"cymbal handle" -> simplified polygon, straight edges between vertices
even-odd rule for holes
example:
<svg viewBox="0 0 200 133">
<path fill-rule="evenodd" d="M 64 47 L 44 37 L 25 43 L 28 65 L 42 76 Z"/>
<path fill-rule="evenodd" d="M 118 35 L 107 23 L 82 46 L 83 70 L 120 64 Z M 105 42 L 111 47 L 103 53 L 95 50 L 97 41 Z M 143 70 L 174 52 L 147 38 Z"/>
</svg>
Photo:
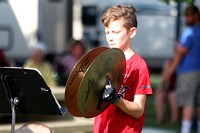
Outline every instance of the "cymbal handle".
<svg viewBox="0 0 200 133">
<path fill-rule="evenodd" d="M 112 82 L 112 80 L 111 80 L 109 75 L 105 76 L 107 77 L 107 81 L 109 85 L 113 87 L 114 86 Z"/>
<path fill-rule="evenodd" d="M 103 93 L 105 89 L 104 87 L 103 91 L 102 89 L 99 95 L 99 98 L 96 109 L 99 110 L 101 110 L 101 108 L 103 101 Z M 105 76 L 107 77 L 108 84 L 113 87 L 114 87 L 113 82 L 112 84 L 112 80 L 111 80 L 109 75 Z"/>
<path fill-rule="evenodd" d="M 103 101 L 102 97 L 102 93 L 101 92 L 99 98 L 96 109 L 99 110 L 101 110 L 101 108 Z"/>
</svg>

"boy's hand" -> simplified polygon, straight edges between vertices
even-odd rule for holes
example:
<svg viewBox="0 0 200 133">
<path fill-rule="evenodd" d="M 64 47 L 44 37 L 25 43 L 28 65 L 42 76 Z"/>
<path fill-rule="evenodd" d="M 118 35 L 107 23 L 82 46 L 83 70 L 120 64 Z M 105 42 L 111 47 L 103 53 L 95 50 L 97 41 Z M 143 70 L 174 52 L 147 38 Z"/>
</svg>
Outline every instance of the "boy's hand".
<svg viewBox="0 0 200 133">
<path fill-rule="evenodd" d="M 106 85 L 103 91 L 103 94 L 102 99 L 106 101 L 107 102 L 109 102 L 113 104 L 117 104 L 119 102 L 120 98 L 120 97 L 116 92 L 115 88 L 109 76 L 107 76 L 107 78 L 109 85 Z"/>
</svg>

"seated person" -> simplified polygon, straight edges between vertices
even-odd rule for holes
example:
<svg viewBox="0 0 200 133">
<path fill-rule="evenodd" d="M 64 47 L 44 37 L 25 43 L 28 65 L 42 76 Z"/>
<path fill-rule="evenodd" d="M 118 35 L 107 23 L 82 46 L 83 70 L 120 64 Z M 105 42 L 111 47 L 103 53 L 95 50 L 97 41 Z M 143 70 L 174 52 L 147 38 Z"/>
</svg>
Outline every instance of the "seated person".
<svg viewBox="0 0 200 133">
<path fill-rule="evenodd" d="M 34 68 L 38 69 L 41 73 L 48 86 L 54 86 L 55 84 L 54 80 L 52 75 L 53 75 L 52 69 L 50 64 L 45 61 L 44 62 L 44 58 L 46 51 L 46 47 L 44 43 L 40 42 L 39 42 L 33 47 L 32 58 L 26 61 L 23 67 L 26 68 Z"/>
<path fill-rule="evenodd" d="M 85 49 L 84 44 L 80 41 L 74 41 L 71 47 L 70 48 L 70 53 L 62 56 L 58 56 L 56 61 L 57 67 L 57 71 L 59 76 L 58 79 L 58 83 L 61 85 L 65 85 L 68 78 L 73 68 L 83 55 L 85 53 Z"/>
</svg>

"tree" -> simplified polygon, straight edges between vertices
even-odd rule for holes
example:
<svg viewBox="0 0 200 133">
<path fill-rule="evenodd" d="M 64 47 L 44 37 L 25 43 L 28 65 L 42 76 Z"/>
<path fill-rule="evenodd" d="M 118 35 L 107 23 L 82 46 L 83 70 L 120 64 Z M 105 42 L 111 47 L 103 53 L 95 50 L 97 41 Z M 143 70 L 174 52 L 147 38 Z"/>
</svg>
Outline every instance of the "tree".
<svg viewBox="0 0 200 133">
<path fill-rule="evenodd" d="M 7 0 L 0 0 L 0 2 L 7 2 Z"/>
<path fill-rule="evenodd" d="M 187 2 L 189 5 L 193 5 L 195 1 L 196 0 L 159 0 L 168 4 L 173 1 L 177 3 Z"/>
<path fill-rule="evenodd" d="M 178 3 L 177 4 L 177 11 L 176 26 L 176 34 L 175 39 L 178 40 L 179 40 L 180 34 L 180 25 L 181 21 L 180 23 L 181 11 L 181 3 L 186 2 L 189 4 L 187 5 L 194 5 L 195 1 L 196 0 L 159 0 L 161 1 L 167 4 L 168 4 L 173 1 L 174 2 Z"/>
</svg>

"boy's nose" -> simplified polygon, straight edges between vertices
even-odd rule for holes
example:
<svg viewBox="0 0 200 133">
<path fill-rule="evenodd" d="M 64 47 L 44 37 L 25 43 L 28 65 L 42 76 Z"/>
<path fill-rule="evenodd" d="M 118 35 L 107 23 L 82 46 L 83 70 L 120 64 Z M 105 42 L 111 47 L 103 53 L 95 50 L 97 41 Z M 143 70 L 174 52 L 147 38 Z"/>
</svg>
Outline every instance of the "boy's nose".
<svg viewBox="0 0 200 133">
<path fill-rule="evenodd" d="M 113 40 L 113 36 L 111 34 L 109 37 L 109 41 L 112 42 Z"/>
</svg>

